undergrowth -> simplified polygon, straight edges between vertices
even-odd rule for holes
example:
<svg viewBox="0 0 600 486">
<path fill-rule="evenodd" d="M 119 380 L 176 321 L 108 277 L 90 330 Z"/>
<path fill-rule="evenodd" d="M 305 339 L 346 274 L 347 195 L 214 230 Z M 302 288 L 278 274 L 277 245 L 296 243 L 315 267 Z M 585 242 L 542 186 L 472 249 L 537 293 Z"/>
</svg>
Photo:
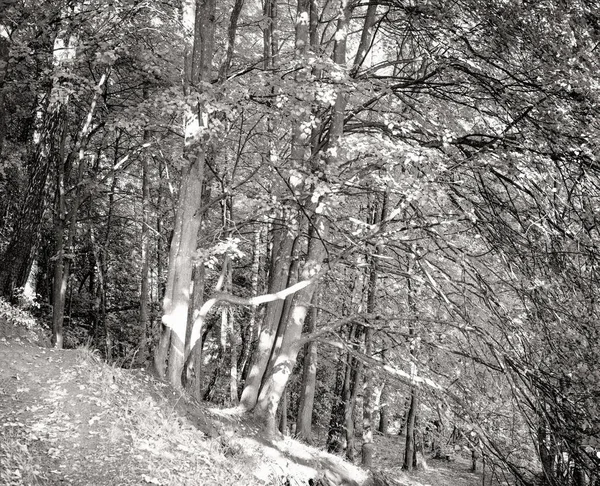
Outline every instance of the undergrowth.
<svg viewBox="0 0 600 486">
<path fill-rule="evenodd" d="M 40 469 L 33 459 L 29 449 L 28 440 L 5 423 L 0 432 L 0 484 L 8 486 L 35 486 L 44 484 L 42 474 Z"/>
</svg>

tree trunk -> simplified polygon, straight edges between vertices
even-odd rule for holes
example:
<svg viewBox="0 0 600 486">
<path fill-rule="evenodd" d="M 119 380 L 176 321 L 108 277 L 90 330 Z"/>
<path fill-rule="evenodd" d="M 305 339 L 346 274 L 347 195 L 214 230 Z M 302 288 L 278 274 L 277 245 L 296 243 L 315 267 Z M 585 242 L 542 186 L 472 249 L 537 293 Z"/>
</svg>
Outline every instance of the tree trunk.
<svg viewBox="0 0 600 486">
<path fill-rule="evenodd" d="M 139 354 L 138 352 L 137 360 L 140 365 L 144 366 L 148 358 L 148 338 L 150 322 L 148 309 L 150 297 L 150 284 L 149 279 L 150 257 L 149 245 L 150 241 L 150 209 L 149 172 L 149 166 L 147 158 L 143 153 L 142 158 L 141 176 L 142 184 L 142 200 L 141 204 L 142 208 L 141 235 L 141 263 L 139 307 L 140 333 Z M 145 130 L 143 136 L 144 142 L 147 142 L 150 137 L 149 131 Z M 143 95 L 144 99 L 148 99 L 148 92 L 145 88 Z"/>
<path fill-rule="evenodd" d="M 416 420 L 418 405 L 418 387 L 413 383 L 411 390 L 411 396 L 410 405 L 407 417 L 405 451 L 403 469 L 410 471 L 416 466 L 415 424 Z M 411 360 L 411 377 L 416 378 L 417 371 L 416 362 L 416 358 L 418 351 L 418 341 L 412 320 L 409 329 L 410 342 L 409 340 Z M 408 307 L 415 317 L 417 313 L 416 302 L 414 298 L 414 294 L 415 290 L 412 284 L 412 280 L 407 277 L 407 285 L 408 289 L 407 298 Z"/>
<path fill-rule="evenodd" d="M 261 387 L 263 386 L 265 377 L 271 374 L 276 358 L 279 354 L 286 330 L 292 307 L 294 295 L 290 295 L 283 299 L 283 306 L 274 341 L 271 350 L 267 367 L 263 376 L 263 383 L 261 383 Z M 298 277 L 299 257 L 301 242 L 298 236 L 292 244 L 292 254 L 287 276 L 286 288 L 290 288 L 298 282 Z"/>
<path fill-rule="evenodd" d="M 5 98 L 4 91 L 4 83 L 9 59 L 10 49 L 9 41 L 2 36 L 0 36 L 0 156 L 2 155 L 4 142 L 6 138 L 7 127 Z"/>
<path fill-rule="evenodd" d="M 68 283 L 71 258 L 71 254 L 65 256 L 65 251 L 70 251 L 70 245 L 73 235 L 76 207 L 72 207 L 71 222 L 67 221 L 68 217 L 67 208 L 67 180 L 68 176 L 67 165 L 70 165 L 66 153 L 66 146 L 67 129 L 65 122 L 62 126 L 57 154 L 55 154 L 56 166 L 56 196 L 55 219 L 54 223 L 56 251 L 54 259 L 53 300 L 52 331 L 52 345 L 57 348 L 63 348 L 63 327 L 66 295 Z M 69 235 L 65 237 L 65 231 L 68 231 Z"/>
<path fill-rule="evenodd" d="M 338 398 L 333 402 L 331 412 L 326 444 L 328 452 L 337 454 L 343 451 L 343 443 L 342 438 L 343 434 L 344 410 L 344 402 L 342 398 L 344 389 L 345 379 L 349 372 L 348 355 L 344 361 L 344 353 L 339 353 L 337 362 L 339 363 L 336 373 L 335 390 L 334 396 Z"/>
<path fill-rule="evenodd" d="M 250 308 L 250 315 L 247 325 L 242 333 L 242 349 L 240 353 L 240 358 L 238 368 L 242 372 L 241 379 L 245 384 L 249 369 L 248 362 L 258 333 L 257 324 L 258 321 L 257 316 L 258 314 L 256 305 Z M 254 251 L 251 269 L 251 289 L 252 295 L 258 295 L 259 277 L 261 254 L 261 237 L 263 229 L 260 225 L 256 230 L 254 236 Z"/>
<path fill-rule="evenodd" d="M 389 433 L 389 413 L 390 391 L 390 387 L 388 383 L 384 382 L 382 386 L 379 405 L 379 421 L 378 430 L 383 436 L 387 436 Z"/>
<path fill-rule="evenodd" d="M 54 88 L 52 85 L 47 93 L 39 94 L 38 98 L 40 101 L 37 107 L 32 139 L 29 145 L 31 149 L 27 155 L 27 175 L 28 181 L 23 197 L 19 202 L 19 212 L 7 246 L 0 258 L 3 264 L 0 268 L 0 295 L 11 300 L 16 289 L 23 287 L 28 277 L 40 235 L 43 214 L 46 208 L 48 192 L 47 181 L 52 165 L 50 145 L 61 127 L 61 122 L 64 114 L 61 108 L 64 100 L 60 97 L 50 106 L 48 101 Z M 62 56 L 61 52 L 69 49 L 60 49 L 55 41 L 52 60 L 52 69 L 58 69 L 61 63 Z M 6 40 L 2 37 L 2 57 L 8 56 L 8 45 Z M 3 77 L 5 72 L 6 65 L 1 59 Z M 4 99 L 0 91 L 0 97 Z"/>
<path fill-rule="evenodd" d="M 253 412 L 265 424 L 267 433 L 273 433 L 275 429 L 275 416 L 278 404 L 295 364 L 299 348 L 299 342 L 305 320 L 315 289 L 315 283 L 298 291 L 294 298 L 289 321 L 282 342 L 280 351 L 274 362 L 271 373 L 266 379 L 262 388 Z M 321 216 L 317 216 L 314 223 L 316 236 L 310 239 L 307 257 L 300 276 L 301 281 L 309 280 L 320 272 L 326 253 L 322 241 L 327 237 L 328 229 L 328 222 Z"/>
<path fill-rule="evenodd" d="M 238 356 L 238 341 L 235 329 L 234 315 L 230 306 L 227 305 L 222 308 L 221 322 L 222 344 L 224 348 L 224 362 L 228 362 L 229 366 L 229 400 L 232 405 L 236 405 L 239 401 L 238 390 L 238 370 L 237 366 Z M 230 196 L 223 199 L 223 234 L 224 238 L 229 238 L 233 230 L 233 201 Z M 227 266 L 225 276 L 225 291 L 231 293 L 233 285 L 233 266 L 229 257 L 226 260 Z M 239 5 L 240 10 L 242 5 Z"/>
<path fill-rule="evenodd" d="M 64 251 L 64 221 L 58 220 L 55 224 L 56 252 L 54 264 L 53 292 L 52 327 L 52 346 L 59 349 L 63 349 L 63 325 L 65 300 L 68 278 L 68 259 L 65 264 Z"/>
<path fill-rule="evenodd" d="M 363 424 L 362 467 L 371 467 L 373 455 L 373 417 L 376 400 L 373 371 L 368 368 L 365 372 L 365 389 L 363 403 Z M 377 256 L 371 256 L 367 301 L 367 314 L 373 314 L 376 309 L 376 299 L 378 272 Z M 373 203 L 371 220 L 371 224 L 377 225 L 386 219 L 387 199 L 385 195 L 381 204 L 378 199 Z M 365 332 L 365 352 L 368 357 L 372 357 L 373 353 L 374 342 L 373 328 L 369 327 Z M 384 250 L 382 243 L 376 246 L 377 255 L 381 255 Z"/>
<path fill-rule="evenodd" d="M 195 346 L 189 350 L 190 354 L 188 358 L 185 374 L 186 381 L 185 386 L 197 400 L 201 400 L 202 395 L 201 390 L 203 340 Z M 204 301 L 205 269 L 203 260 L 195 266 L 193 274 L 193 289 L 189 315 L 188 316 L 188 328 L 192 328 L 199 314 L 201 305 Z M 190 343 L 186 341 L 186 354 L 188 349 Z M 201 327 L 199 331 L 201 334 L 206 330 Z"/>
<path fill-rule="evenodd" d="M 555 456 L 552 451 L 550 434 L 548 432 L 548 428 L 543 417 L 540 417 L 540 424 L 538 428 L 538 438 L 537 436 L 538 444 L 539 454 L 543 472 L 548 482 L 552 483 L 555 477 L 556 464 L 555 463 Z"/>
<path fill-rule="evenodd" d="M 249 412 L 256 404 L 262 383 L 268 364 L 283 308 L 283 301 L 274 301 L 267 304 L 259 334 L 257 345 L 252 357 L 252 364 L 246 378 L 240 402 L 241 409 Z M 270 293 L 282 290 L 287 279 L 294 237 L 293 229 L 297 224 L 293 213 L 288 207 L 284 207 L 282 216 L 273 222 L 273 240 L 271 252 L 268 291 Z M 264 57 L 263 66 L 265 70 L 274 68 L 276 63 L 275 58 L 278 46 L 276 33 L 277 15 L 277 0 L 266 0 L 263 4 L 263 15 L 266 21 L 263 30 L 263 49 Z M 276 152 L 274 143 L 269 141 L 269 157 Z M 272 121 L 270 116 L 267 121 L 268 131 L 273 132 Z M 274 87 L 271 93 L 275 93 Z"/>
<path fill-rule="evenodd" d="M 403 469 L 411 472 L 416 465 L 416 455 L 415 432 L 415 426 L 418 404 L 418 396 L 417 388 L 413 387 L 411 394 L 411 401 L 407 419 L 406 434 Z"/>
<path fill-rule="evenodd" d="M 346 449 L 346 456 L 349 461 L 353 462 L 355 459 L 355 432 L 354 415 L 359 388 L 361 388 L 363 380 L 364 366 L 363 362 L 352 358 L 351 363 L 352 363 L 351 370 L 353 370 L 352 379 L 346 393 L 344 418 Z"/>
<path fill-rule="evenodd" d="M 304 357 L 302 381 L 298 411 L 296 429 L 296 434 L 298 438 L 310 444 L 313 440 L 312 435 L 312 418 L 316 385 L 317 357 L 317 342 L 311 341 L 304 346 Z M 313 299 L 313 306 L 307 318 L 306 332 L 309 334 L 315 330 L 318 311 L 317 308 L 317 294 Z"/>
<path fill-rule="evenodd" d="M 373 372 L 367 367 L 365 370 L 365 385 L 363 399 L 363 418 L 362 449 L 362 459 L 361 463 L 362 467 L 368 468 L 372 466 L 373 452 L 373 416 L 376 398 L 373 383 Z M 368 328 L 365 334 L 365 352 L 368 357 L 371 357 L 373 353 L 373 328 Z"/>
<path fill-rule="evenodd" d="M 361 34 L 361 39 L 356 54 L 351 72 L 354 76 L 358 71 L 363 63 L 370 49 L 371 49 L 374 35 L 374 28 L 376 21 L 376 13 L 379 0 L 369 0 L 369 4 L 367 10 Z"/>
<path fill-rule="evenodd" d="M 180 185 L 172 240 L 170 249 L 167 282 L 163 304 L 163 316 L 162 321 L 165 327 L 170 329 L 170 342 L 168 358 L 168 378 L 171 385 L 178 389 L 182 389 L 182 373 L 185 361 L 185 341 L 192 274 L 192 259 L 195 253 L 202 216 L 200 211 L 201 207 L 205 160 L 205 150 L 201 136 L 201 126 L 205 121 L 200 106 L 189 106 L 186 116 L 184 156 L 188 165 L 184 168 Z M 216 0 L 197 1 L 194 5 L 190 0 L 184 3 L 184 23 L 188 33 L 194 33 L 191 37 L 187 36 L 185 59 L 186 73 L 185 82 L 186 88 L 198 82 L 209 81 L 211 77 L 216 15 Z M 164 347 L 167 340 L 165 331 L 156 355 L 157 371 L 164 376 Z"/>
<path fill-rule="evenodd" d="M 23 286 L 27 280 L 33 260 L 34 253 L 39 240 L 39 235 L 47 199 L 47 181 L 51 168 L 51 160 L 48 153 L 50 140 L 59 128 L 61 116 L 58 111 L 46 113 L 46 109 L 40 107 L 44 118 L 35 131 L 34 139 L 38 140 L 28 158 L 28 184 L 23 198 L 19 205 L 20 209 L 9 243 L 0 258 L 3 264 L 0 268 L 0 295 L 11 300 L 15 290 Z"/>
<path fill-rule="evenodd" d="M 280 413 L 279 430 L 282 435 L 287 435 L 288 424 L 287 420 L 288 410 L 288 399 L 287 394 L 288 393 L 284 392 L 282 398 L 280 408 Z"/>
<path fill-rule="evenodd" d="M 163 307 L 163 324 L 170 329 L 171 333 L 168 362 L 168 377 L 170 384 L 176 388 L 182 388 L 181 378 L 184 362 L 186 329 L 192 273 L 192 259 L 196 249 L 197 236 L 200 225 L 199 203 L 201 199 L 204 164 L 204 155 L 201 150 L 182 176 L 174 232 L 169 257 L 168 275 Z"/>
<path fill-rule="evenodd" d="M 346 413 L 349 406 L 355 406 L 350 401 L 354 372 L 355 374 L 357 362 L 351 353 L 347 353 L 345 359 L 339 358 L 341 363 L 337 371 L 336 384 L 336 396 L 339 399 L 334 404 L 332 408 L 327 443 L 327 447 L 328 451 L 338 453 L 346 449 L 347 441 Z M 350 286 L 351 296 L 348 303 L 343 306 L 342 312 L 344 316 L 348 316 L 350 312 L 355 312 L 355 304 L 361 307 L 362 285 L 362 277 L 353 270 L 353 274 L 344 278 L 353 280 Z M 348 341 L 356 348 L 358 344 L 357 336 L 362 329 L 358 324 L 353 324 L 349 327 L 348 334 Z"/>
<path fill-rule="evenodd" d="M 265 372 L 267 368 L 276 336 L 277 330 L 283 310 L 284 301 L 276 300 L 267 304 L 256 351 L 253 358 L 253 363 L 241 397 L 240 404 L 243 409 L 249 411 L 255 406 Z M 295 229 L 298 223 L 286 211 L 281 219 L 276 220 L 274 224 L 268 292 L 273 293 L 283 290 L 287 282 L 292 253 Z"/>
</svg>

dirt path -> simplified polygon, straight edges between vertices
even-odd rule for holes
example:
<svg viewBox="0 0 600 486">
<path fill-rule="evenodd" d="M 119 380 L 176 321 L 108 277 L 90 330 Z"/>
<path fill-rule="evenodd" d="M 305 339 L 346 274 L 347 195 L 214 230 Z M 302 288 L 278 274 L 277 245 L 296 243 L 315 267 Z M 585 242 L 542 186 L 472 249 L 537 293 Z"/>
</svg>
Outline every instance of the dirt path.
<svg viewBox="0 0 600 486">
<path fill-rule="evenodd" d="M 109 391 L 119 391 L 116 384 L 107 382 L 103 375 L 101 381 L 94 382 L 92 363 L 88 363 L 90 354 L 75 350 L 59 351 L 16 341 L 10 342 L 0 342 L 0 430 L 6 474 L 14 484 L 55 484 L 93 484 L 97 485 L 138 484 L 144 469 L 131 453 L 131 439 L 121 426 L 122 418 L 114 406 L 114 397 L 111 396 L 110 407 L 105 395 Z"/>
</svg>

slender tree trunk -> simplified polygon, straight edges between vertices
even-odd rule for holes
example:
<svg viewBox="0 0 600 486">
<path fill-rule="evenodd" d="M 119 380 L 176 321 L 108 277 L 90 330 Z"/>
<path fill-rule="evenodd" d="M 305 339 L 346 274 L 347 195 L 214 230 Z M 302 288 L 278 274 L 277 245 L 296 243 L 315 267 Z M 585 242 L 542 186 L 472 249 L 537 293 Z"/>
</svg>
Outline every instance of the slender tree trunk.
<svg viewBox="0 0 600 486">
<path fill-rule="evenodd" d="M 202 355 L 203 347 L 201 342 L 189 350 L 190 354 L 186 368 L 186 388 L 188 388 L 196 399 L 201 400 L 202 395 L 201 391 L 202 363 Z M 190 311 L 188 318 L 188 328 L 192 328 L 197 317 L 204 299 L 205 269 L 204 262 L 200 262 L 194 267 L 192 302 L 191 300 Z M 190 342 L 186 342 L 186 349 L 190 346 Z M 201 333 L 205 329 L 200 329 Z"/>
<path fill-rule="evenodd" d="M 228 28 L 227 43 L 225 50 L 225 56 L 219 70 L 219 81 L 223 82 L 229 73 L 233 56 L 237 29 L 239 17 L 243 8 L 244 0 L 236 0 L 231 11 L 229 26 Z"/>
<path fill-rule="evenodd" d="M 405 450 L 403 468 L 410 472 L 417 465 L 416 456 L 415 433 L 415 424 L 418 408 L 418 389 L 415 383 L 411 388 L 411 398 L 409 411 L 407 417 Z M 411 368 L 411 377 L 416 377 L 417 371 L 416 362 L 416 358 L 418 351 L 418 342 L 415 330 L 411 321 L 409 328 L 410 342 Z M 407 278 L 408 295 L 408 306 L 414 316 L 416 316 L 416 302 L 414 298 L 414 290 L 411 279 Z"/>
<path fill-rule="evenodd" d="M 53 297 L 52 334 L 51 340 L 53 347 L 61 349 L 63 346 L 63 331 L 64 309 L 65 298 L 67 287 L 68 274 L 65 270 L 64 255 L 64 220 L 60 217 L 54 224 L 55 229 L 56 253 L 54 260 Z"/>
<path fill-rule="evenodd" d="M 415 432 L 415 426 L 418 404 L 418 391 L 416 387 L 413 387 L 411 394 L 411 401 L 407 419 L 405 448 L 404 457 L 403 469 L 411 472 L 416 465 L 416 455 Z"/>
<path fill-rule="evenodd" d="M 556 468 L 555 459 L 552 449 L 550 440 L 550 435 L 548 432 L 548 426 L 546 425 L 544 417 L 540 417 L 540 424 L 538 428 L 538 437 L 537 437 L 540 460 L 542 466 L 542 470 L 548 482 L 552 482 L 555 477 L 555 472 Z"/>
<path fill-rule="evenodd" d="M 154 348 L 153 363 L 153 367 L 156 374 L 163 379 L 166 375 L 166 366 L 171 336 L 171 328 L 158 323 L 158 330 L 160 334 L 158 342 Z M 156 257 L 157 265 L 157 300 L 163 300 L 166 293 L 166 285 L 164 280 L 163 263 L 163 254 L 165 250 L 162 237 L 157 238 L 157 253 Z M 157 205 L 159 212 L 162 205 L 163 176 L 164 172 L 163 163 L 159 161 L 159 188 Z M 156 230 L 158 235 L 162 235 L 163 225 L 160 213 L 156 219 Z"/>
<path fill-rule="evenodd" d="M 362 361 L 354 357 L 349 352 L 348 357 L 348 369 L 345 381 L 343 395 L 342 393 L 344 408 L 344 432 L 346 456 L 350 461 L 355 461 L 355 412 L 358 394 L 363 385 L 364 365 Z M 363 351 L 365 328 L 359 324 L 354 324 L 350 333 L 349 340 L 356 351 Z M 364 276 L 360 274 L 355 277 L 352 297 L 351 302 L 358 306 L 359 313 L 363 308 L 362 298 L 364 285 Z"/>
<path fill-rule="evenodd" d="M 371 467 L 373 455 L 373 417 L 376 400 L 376 393 L 374 383 L 374 377 L 372 369 L 365 372 L 365 389 L 363 403 L 363 430 L 362 463 L 362 467 Z M 378 274 L 378 261 L 379 255 L 383 255 L 384 249 L 383 243 L 376 244 L 376 256 L 372 256 L 371 259 L 367 301 L 367 313 L 371 314 L 376 311 L 376 301 Z M 381 225 L 381 230 L 385 231 L 385 221 L 387 217 L 388 194 L 386 192 L 379 201 L 379 194 L 373 205 L 371 223 L 375 225 Z M 365 333 L 365 351 L 367 356 L 371 357 L 373 353 L 374 339 L 373 328 L 369 327 Z"/>
<path fill-rule="evenodd" d="M 369 4 L 367 10 L 361 34 L 361 39 L 355 57 L 351 74 L 353 75 L 357 73 L 364 61 L 368 53 L 372 46 L 374 35 L 374 29 L 376 22 L 376 13 L 379 0 L 369 0 Z"/>
<path fill-rule="evenodd" d="M 327 451 L 331 453 L 340 453 L 343 449 L 343 439 L 342 441 L 343 431 L 344 403 L 342 399 L 345 381 L 349 368 L 347 361 L 343 360 L 344 354 L 339 352 L 338 359 L 338 367 L 336 372 L 335 391 L 334 397 L 337 397 L 332 406 L 326 445 L 327 445 Z"/>
<path fill-rule="evenodd" d="M 238 368 L 242 374 L 241 379 L 245 384 L 249 369 L 248 362 L 258 333 L 257 324 L 257 316 L 258 314 L 256 305 L 250 308 L 250 316 L 248 320 L 248 324 L 242 334 L 242 349 L 240 353 L 240 358 Z M 253 249 L 254 247 L 253 259 L 251 269 L 251 289 L 252 295 L 258 295 L 259 288 L 259 276 L 261 256 L 261 236 L 263 232 L 262 225 L 255 230 Z"/>
<path fill-rule="evenodd" d="M 353 375 L 356 365 L 356 359 L 348 352 L 344 360 L 340 359 L 341 364 L 338 369 L 336 383 L 336 396 L 339 399 L 333 404 L 331 415 L 327 443 L 328 451 L 338 453 L 347 448 L 347 440 L 346 413 L 349 406 L 353 406 L 350 401 L 353 379 Z M 355 302 L 359 310 L 361 305 L 360 301 L 362 293 L 362 278 L 354 272 L 352 276 L 345 276 L 348 280 L 352 279 L 352 283 L 349 289 L 351 293 L 349 304 L 345 304 L 343 308 L 343 315 L 347 316 L 351 312 L 355 312 Z M 358 344 L 356 339 L 357 333 L 362 330 L 358 324 L 353 324 L 349 327 L 348 334 L 348 341 L 356 348 Z"/>
<path fill-rule="evenodd" d="M 363 399 L 363 421 L 362 444 L 362 450 L 361 463 L 363 467 L 368 468 L 372 466 L 373 452 L 373 417 L 376 399 L 373 383 L 373 372 L 367 367 L 365 367 L 365 385 Z M 365 352 L 367 356 L 371 357 L 373 353 L 373 328 L 367 328 L 365 335 Z"/>
<path fill-rule="evenodd" d="M 4 89 L 4 85 L 9 58 L 10 50 L 10 46 L 9 41 L 2 36 L 0 36 L 0 156 L 2 155 L 3 147 L 6 136 L 7 129 L 6 112 Z"/>
<path fill-rule="evenodd" d="M 373 416 L 375 405 L 375 399 L 373 381 L 373 371 L 366 366 L 365 373 L 365 385 L 363 399 L 363 411 L 362 460 L 361 462 L 363 467 L 371 467 L 373 454 Z M 371 314 L 375 312 L 375 302 L 377 286 L 377 262 L 375 257 L 371 259 L 367 301 L 367 313 Z M 373 347 L 374 333 L 372 327 L 368 327 L 365 331 L 365 355 L 372 358 L 373 352 Z M 378 215 L 372 218 L 372 224 L 378 224 L 379 220 Z M 376 203 L 373 213 L 378 214 L 378 206 Z"/>
<path fill-rule="evenodd" d="M 105 354 L 107 360 L 110 360 L 112 356 L 112 346 L 110 332 L 106 318 L 106 307 L 107 285 L 106 279 L 107 269 L 106 259 L 102 245 L 97 242 L 93 228 L 90 228 L 90 237 L 91 247 L 97 272 L 97 280 L 93 289 L 94 301 L 93 310 L 94 332 L 94 340 L 99 349 L 104 345 L 106 351 Z M 105 244 L 110 236 L 111 216 L 112 201 L 110 201 L 107 222 L 107 228 L 105 238 Z"/>
<path fill-rule="evenodd" d="M 310 444 L 313 440 L 312 433 L 312 418 L 316 385 L 317 359 L 317 342 L 311 341 L 304 346 L 304 357 L 302 383 L 300 394 L 300 401 L 298 409 L 296 432 L 297 437 Z M 318 312 L 317 307 L 317 293 L 313 298 L 313 306 L 307 318 L 306 332 L 310 334 L 315 330 Z"/>
<path fill-rule="evenodd" d="M 382 389 L 380 397 L 379 412 L 379 421 L 378 430 L 382 435 L 387 436 L 389 433 L 389 413 L 390 391 L 390 387 L 388 383 L 384 382 L 382 386 Z"/>
<path fill-rule="evenodd" d="M 238 370 L 237 366 L 238 356 L 238 343 L 237 334 L 235 330 L 234 314 L 230 306 L 226 305 L 221 309 L 222 315 L 221 329 L 222 337 L 222 343 L 224 347 L 224 361 L 229 363 L 229 399 L 232 405 L 236 405 L 239 401 L 238 390 Z M 233 230 L 233 199 L 229 196 L 224 199 L 223 204 L 223 219 L 224 237 L 229 239 Z M 231 293 L 233 288 L 233 265 L 228 257 L 225 278 L 225 288 L 227 292 Z M 240 3 L 239 8 L 242 8 Z"/>
<path fill-rule="evenodd" d="M 227 338 L 230 347 L 229 356 L 229 376 L 230 380 L 229 393 L 229 398 L 232 405 L 237 405 L 239 401 L 238 391 L 239 371 L 237 366 L 238 358 L 238 342 L 237 335 L 234 328 L 234 315 L 230 306 L 227 306 L 228 317 L 229 323 L 227 329 L 228 333 Z"/>
<path fill-rule="evenodd" d="M 346 451 L 346 456 L 349 461 L 354 462 L 356 449 L 355 442 L 356 442 L 355 433 L 355 411 L 358 394 L 363 382 L 364 366 L 361 360 L 351 359 L 353 372 L 351 381 L 346 393 L 344 421 L 345 427 Z"/>
<path fill-rule="evenodd" d="M 65 256 L 65 251 L 69 251 L 75 215 L 71 215 L 73 224 L 69 224 L 67 209 L 67 180 L 68 176 L 67 167 L 70 163 L 66 155 L 66 145 L 67 130 L 66 121 L 63 116 L 63 121 L 57 153 L 55 157 L 56 163 L 56 196 L 55 219 L 54 225 L 55 233 L 56 254 L 54 260 L 53 298 L 52 333 L 52 345 L 60 350 L 63 346 L 63 327 L 66 295 L 68 283 L 71 255 Z M 68 236 L 64 235 L 66 231 L 70 232 Z"/>
<path fill-rule="evenodd" d="M 286 435 L 288 427 L 287 417 L 288 413 L 288 397 L 286 392 L 284 392 L 282 398 L 280 406 L 280 413 L 281 411 L 279 426 L 279 430 L 281 434 Z"/>
<path fill-rule="evenodd" d="M 140 279 L 139 313 L 140 325 L 140 336 L 139 351 L 137 359 L 139 363 L 143 366 L 146 362 L 148 358 L 148 339 L 150 322 L 149 315 L 150 285 L 149 277 L 150 259 L 150 253 L 149 249 L 150 239 L 150 202 L 149 179 L 149 166 L 147 158 L 143 154 L 142 159 L 141 175 L 142 185 L 142 198 L 141 207 L 142 211 L 141 232 L 141 259 L 142 265 Z M 143 134 L 143 139 L 146 143 L 150 137 L 150 133 L 146 129 Z M 144 99 L 148 99 L 148 92 L 145 88 L 143 94 Z"/>
</svg>

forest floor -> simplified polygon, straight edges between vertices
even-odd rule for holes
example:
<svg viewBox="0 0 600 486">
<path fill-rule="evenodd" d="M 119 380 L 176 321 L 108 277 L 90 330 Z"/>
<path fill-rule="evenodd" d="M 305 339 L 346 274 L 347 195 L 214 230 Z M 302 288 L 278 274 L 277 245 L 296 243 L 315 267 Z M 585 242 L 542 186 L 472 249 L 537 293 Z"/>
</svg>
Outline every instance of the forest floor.
<svg viewBox="0 0 600 486">
<path fill-rule="evenodd" d="M 86 485 L 95 486 L 136 485 L 278 485 L 282 486 L 325 485 L 475 486 L 483 484 L 481 474 L 468 472 L 469 464 L 463 457 L 454 462 L 429 461 L 429 466 L 409 475 L 400 469 L 401 446 L 399 437 L 377 437 L 375 459 L 377 472 L 373 475 L 337 457 L 288 437 L 272 441 L 263 437 L 259 429 L 235 414 L 200 404 L 180 394 L 141 370 L 126 370 L 106 365 L 89 349 L 61 350 L 51 349 L 41 331 L 30 318 L 0 301 L 0 485 Z"/>
</svg>

